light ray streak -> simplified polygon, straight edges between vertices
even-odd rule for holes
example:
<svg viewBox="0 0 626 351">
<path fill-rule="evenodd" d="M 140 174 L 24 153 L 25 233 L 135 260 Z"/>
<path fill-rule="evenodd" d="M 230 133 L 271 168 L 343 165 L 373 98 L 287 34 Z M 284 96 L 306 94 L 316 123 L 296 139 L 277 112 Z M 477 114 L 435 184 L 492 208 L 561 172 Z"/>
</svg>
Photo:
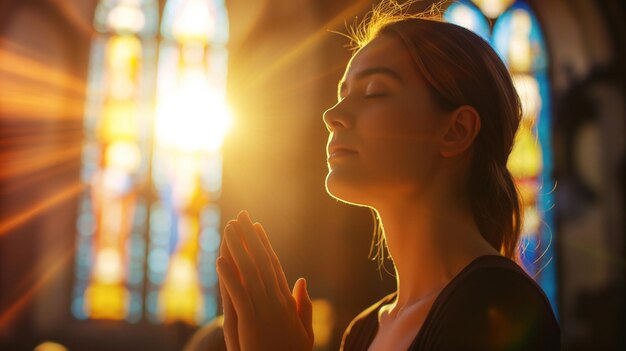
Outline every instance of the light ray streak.
<svg viewBox="0 0 626 351">
<path fill-rule="evenodd" d="M 28 304 L 37 293 L 40 290 L 60 272 L 64 271 L 64 267 L 69 263 L 74 251 L 73 249 L 69 249 L 64 253 L 50 262 L 40 265 L 46 267 L 39 279 L 35 281 L 33 285 L 13 303 L 0 313 L 0 332 L 8 330 L 9 325 Z"/>
<path fill-rule="evenodd" d="M 2 79 L 13 78 L 19 78 L 28 79 L 34 82 L 47 85 L 51 87 L 63 89 L 76 94 L 79 96 L 84 96 L 86 84 L 83 80 L 63 71 L 49 66 L 30 57 L 27 57 L 28 53 L 18 45 L 4 38 L 0 38 L 0 74 L 8 76 Z M 11 79 L 11 86 L 15 84 Z M 2 85 L 8 84 L 6 80 Z M 20 51 L 23 53 L 16 53 Z"/>
<path fill-rule="evenodd" d="M 356 2 L 343 10 L 325 23 L 317 30 L 298 45 L 297 45 L 276 60 L 266 69 L 257 75 L 252 77 L 246 77 L 241 79 L 251 78 L 246 84 L 249 86 L 254 86 L 266 80 L 282 67 L 294 62 L 301 55 L 312 49 L 322 41 L 328 33 L 329 28 L 336 28 L 339 24 L 344 22 L 345 18 L 351 18 L 362 11 L 367 5 L 371 5 L 371 1 L 362 1 Z"/>
<path fill-rule="evenodd" d="M 42 119 L 65 120 L 79 120 L 84 116 L 83 100 L 77 99 L 70 99 L 57 92 L 48 92 L 40 95 L 35 93 L 21 94 L 16 94 L 9 91 L 4 91 L 0 96 L 0 115 L 2 119 L 9 118 L 16 118 L 34 120 Z M 41 108 L 45 105 L 45 109 Z"/>
<path fill-rule="evenodd" d="M 49 3 L 51 7 L 57 10 L 63 17 L 63 18 L 82 34 L 88 37 L 93 31 L 89 21 L 87 19 L 88 17 L 84 15 L 79 12 L 76 6 L 65 0 L 44 0 Z"/>
<path fill-rule="evenodd" d="M 16 152 L 5 152 L 0 155 L 0 180 L 3 180 L 21 176 L 58 164 L 73 160 L 80 159 L 82 150 L 81 145 L 70 145 L 54 151 L 48 151 L 45 146 L 32 150 Z"/>
<path fill-rule="evenodd" d="M 55 194 L 19 213 L 11 216 L 11 218 L 4 220 L 0 223 L 0 237 L 3 236 L 24 223 L 45 211 L 57 205 L 62 202 L 74 197 L 77 194 L 82 191 L 85 186 L 83 183 L 78 183 L 61 190 Z"/>
<path fill-rule="evenodd" d="M 0 119 L 12 119 L 18 117 L 36 120 L 45 119 L 51 119 L 58 120 L 63 119 L 80 120 L 84 114 L 84 104 L 85 84 L 82 80 L 71 75 L 58 68 L 51 67 L 31 57 L 33 55 L 18 45 L 4 38 L 0 38 Z"/>
<path fill-rule="evenodd" d="M 74 170 L 78 170 L 80 166 L 80 160 L 74 159 L 73 160 L 54 166 L 50 169 L 46 170 L 46 172 L 39 172 L 31 176 L 23 177 L 17 177 L 9 182 L 5 182 L 0 189 L 0 196 L 6 195 L 21 191 L 28 191 L 28 186 L 38 186 L 50 178 L 67 175 L 67 172 Z"/>
<path fill-rule="evenodd" d="M 304 79 L 295 84 L 291 84 L 283 89 L 272 89 L 270 94 L 266 95 L 263 101 L 269 104 L 277 100 L 288 100 L 288 97 L 292 96 L 296 96 L 299 94 L 298 90 L 305 88 L 310 85 L 317 83 L 324 78 L 338 72 L 343 73 L 347 62 L 342 62 L 327 69 L 326 70 L 315 75 L 311 75 L 308 79 Z M 335 100 L 331 100 L 332 104 L 336 103 L 336 97 Z M 328 108 L 333 107 L 330 104 Z M 299 105 L 299 102 L 295 103 Z M 321 114 L 320 116 L 320 122 L 321 120 Z"/>
<path fill-rule="evenodd" d="M 3 126 L 0 132 L 0 150 L 15 149 L 20 148 L 24 149 L 31 148 L 38 145 L 50 143 L 51 133 L 46 133 L 48 130 L 46 124 L 40 123 L 34 124 L 23 124 L 18 120 L 17 125 Z M 54 140 L 63 140 L 65 145 L 69 145 L 70 143 L 77 144 L 81 143 L 83 134 L 82 126 L 76 123 L 59 129 L 55 124 L 54 129 Z M 0 159 L 2 157 L 0 153 Z"/>
<path fill-rule="evenodd" d="M 37 51 L 32 48 L 26 46 L 19 42 L 11 40 L 9 37 L 0 37 L 0 47 L 4 49 L 1 51 L 11 51 L 16 53 L 22 56 L 31 56 L 33 57 L 37 55 Z"/>
</svg>

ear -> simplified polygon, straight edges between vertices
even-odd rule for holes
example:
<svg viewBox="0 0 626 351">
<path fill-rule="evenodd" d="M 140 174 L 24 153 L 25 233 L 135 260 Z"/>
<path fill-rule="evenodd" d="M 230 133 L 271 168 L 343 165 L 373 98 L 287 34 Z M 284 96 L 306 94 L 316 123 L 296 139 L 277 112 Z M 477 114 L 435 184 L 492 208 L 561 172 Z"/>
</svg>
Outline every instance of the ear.
<svg viewBox="0 0 626 351">
<path fill-rule="evenodd" d="M 442 141 L 440 148 L 440 154 L 444 157 L 454 157 L 464 152 L 470 148 L 474 140 L 480 131 L 481 125 L 480 116 L 474 107 L 464 105 L 451 112 Z"/>
</svg>

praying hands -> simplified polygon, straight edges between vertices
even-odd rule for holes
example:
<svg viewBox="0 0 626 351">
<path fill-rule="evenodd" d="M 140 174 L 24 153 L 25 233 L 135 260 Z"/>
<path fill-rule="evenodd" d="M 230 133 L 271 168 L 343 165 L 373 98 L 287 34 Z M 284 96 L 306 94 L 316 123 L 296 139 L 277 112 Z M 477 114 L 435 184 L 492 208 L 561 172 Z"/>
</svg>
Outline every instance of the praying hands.
<svg viewBox="0 0 626 351">
<path fill-rule="evenodd" d="M 226 225 L 218 259 L 216 263 L 220 284 L 224 318 L 224 336 L 227 349 L 236 351 L 265 350 L 285 350 L 294 351 L 303 350 L 312 351 L 314 337 L 312 326 L 312 305 L 306 287 L 306 282 L 303 278 L 297 279 L 292 292 L 289 287 L 284 272 L 263 228 L 260 223 L 253 223 L 246 211 L 241 211 L 236 220 L 232 220 Z"/>
</svg>

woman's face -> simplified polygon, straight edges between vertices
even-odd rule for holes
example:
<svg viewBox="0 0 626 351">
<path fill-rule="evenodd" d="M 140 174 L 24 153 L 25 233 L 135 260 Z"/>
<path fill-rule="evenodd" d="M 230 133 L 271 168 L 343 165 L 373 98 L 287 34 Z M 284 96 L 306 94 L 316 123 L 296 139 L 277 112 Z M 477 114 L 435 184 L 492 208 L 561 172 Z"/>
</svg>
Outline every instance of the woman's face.
<svg viewBox="0 0 626 351">
<path fill-rule="evenodd" d="M 338 103 L 324 113 L 323 118 L 330 132 L 327 149 L 329 171 L 326 180 L 328 193 L 341 200 L 355 204 L 375 206 L 377 202 L 396 196 L 419 196 L 421 190 L 428 186 L 439 164 L 439 143 L 443 136 L 443 112 L 436 106 L 428 91 L 425 81 L 418 72 L 409 52 L 398 37 L 383 35 L 373 40 L 353 56 L 340 83 Z"/>
</svg>

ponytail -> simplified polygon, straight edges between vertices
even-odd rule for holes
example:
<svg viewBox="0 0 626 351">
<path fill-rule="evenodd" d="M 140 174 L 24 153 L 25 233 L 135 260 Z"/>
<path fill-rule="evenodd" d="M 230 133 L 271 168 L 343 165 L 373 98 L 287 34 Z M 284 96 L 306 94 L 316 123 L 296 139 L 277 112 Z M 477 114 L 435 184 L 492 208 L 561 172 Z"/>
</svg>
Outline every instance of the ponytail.
<svg viewBox="0 0 626 351">
<path fill-rule="evenodd" d="M 520 204 L 520 197 L 511 174 L 505 165 L 480 155 L 477 151 L 470 175 L 468 187 L 473 215 L 481 234 L 488 243 L 506 257 L 513 259 L 518 259 L 518 243 L 521 231 L 522 208 Z"/>
</svg>

